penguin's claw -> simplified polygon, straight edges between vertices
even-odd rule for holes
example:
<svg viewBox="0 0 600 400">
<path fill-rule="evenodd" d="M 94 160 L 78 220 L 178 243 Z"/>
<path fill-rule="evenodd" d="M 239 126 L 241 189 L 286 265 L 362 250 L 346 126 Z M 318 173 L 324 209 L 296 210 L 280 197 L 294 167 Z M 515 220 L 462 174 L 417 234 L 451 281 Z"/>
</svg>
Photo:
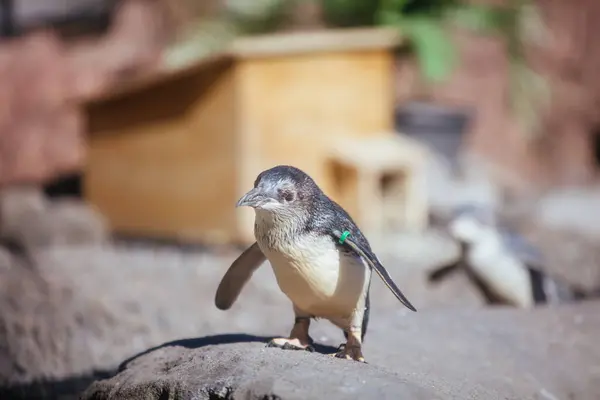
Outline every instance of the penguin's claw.
<svg viewBox="0 0 600 400">
<path fill-rule="evenodd" d="M 310 344 L 303 344 L 299 339 L 293 338 L 295 339 L 287 338 L 275 338 L 268 342 L 266 347 L 273 347 L 280 348 L 286 350 L 302 350 L 311 352 L 315 351 L 314 347 Z"/>
<path fill-rule="evenodd" d="M 345 344 L 341 344 L 338 348 L 338 352 L 330 354 L 330 356 L 343 359 L 352 360 L 364 363 L 367 363 L 364 358 L 362 354 L 361 347 L 359 346 L 348 346 Z"/>
</svg>

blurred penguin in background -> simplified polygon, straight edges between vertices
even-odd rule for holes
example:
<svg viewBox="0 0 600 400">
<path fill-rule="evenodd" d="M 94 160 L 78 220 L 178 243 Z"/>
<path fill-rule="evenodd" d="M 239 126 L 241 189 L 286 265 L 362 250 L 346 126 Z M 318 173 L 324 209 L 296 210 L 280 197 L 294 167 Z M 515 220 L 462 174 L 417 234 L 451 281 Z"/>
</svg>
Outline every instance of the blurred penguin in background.
<svg viewBox="0 0 600 400">
<path fill-rule="evenodd" d="M 598 294 L 586 293 L 544 272 L 544 261 L 540 252 L 519 235 L 502 229 L 497 225 L 494 211 L 483 206 L 468 204 L 456 208 L 448 226 L 451 236 L 461 244 L 462 254 L 457 264 L 435 271 L 430 277 L 431 282 L 439 280 L 448 272 L 461 264 L 465 267 L 468 274 L 482 291 L 489 302 L 510 305 L 521 308 L 528 308 L 543 304 L 563 304 L 587 298 Z"/>
</svg>

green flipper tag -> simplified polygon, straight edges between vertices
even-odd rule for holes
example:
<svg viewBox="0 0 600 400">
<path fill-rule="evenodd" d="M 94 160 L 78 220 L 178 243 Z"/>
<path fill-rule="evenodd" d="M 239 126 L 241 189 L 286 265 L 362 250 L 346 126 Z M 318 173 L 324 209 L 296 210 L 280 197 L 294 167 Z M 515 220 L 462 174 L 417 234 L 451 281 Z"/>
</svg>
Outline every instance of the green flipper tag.
<svg viewBox="0 0 600 400">
<path fill-rule="evenodd" d="M 342 244 L 344 243 L 348 236 L 350 236 L 350 232 L 348 231 L 344 231 L 340 237 L 339 239 L 339 243 Z"/>
</svg>

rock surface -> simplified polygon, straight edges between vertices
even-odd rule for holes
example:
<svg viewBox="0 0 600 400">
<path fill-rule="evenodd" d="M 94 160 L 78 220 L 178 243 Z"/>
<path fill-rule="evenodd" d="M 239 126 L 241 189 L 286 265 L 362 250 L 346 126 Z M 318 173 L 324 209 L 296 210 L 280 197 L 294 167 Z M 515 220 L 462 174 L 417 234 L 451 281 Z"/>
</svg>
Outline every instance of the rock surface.
<svg viewBox="0 0 600 400">
<path fill-rule="evenodd" d="M 283 355 L 282 350 L 266 348 L 260 343 L 239 343 L 226 345 L 216 345 L 195 349 L 179 346 L 163 348 L 134 361 L 132 365 L 115 378 L 93 384 L 83 395 L 82 399 L 121 399 L 126 400 L 141 399 L 148 400 L 166 398 L 195 399 L 306 399 L 385 398 L 435 399 L 431 392 L 390 371 L 373 366 L 340 361 L 331 357 L 300 352 L 288 352 Z"/>
<path fill-rule="evenodd" d="M 66 198 L 49 200 L 44 195 L 40 188 L 33 186 L 16 186 L 3 188 L 0 192 L 0 240 L 28 253 L 38 248 L 60 245 L 73 245 L 105 242 L 109 236 L 108 226 L 106 220 L 94 207 L 80 200 Z"/>
<path fill-rule="evenodd" d="M 266 348 L 262 342 L 268 339 L 239 335 L 222 336 L 185 340 L 166 344 L 123 363 L 120 373 L 111 378 L 95 382 L 82 396 L 82 400 L 193 399 L 335 399 L 358 398 L 463 399 L 467 398 L 496 399 L 597 399 L 600 395 L 600 349 L 595 343 L 600 334 L 600 303 L 583 303 L 576 306 L 562 307 L 554 310 L 542 308 L 527 312 L 505 309 L 490 309 L 448 313 L 433 311 L 403 316 L 390 312 L 386 329 L 373 329 L 367 337 L 364 349 L 369 365 L 337 359 L 321 354 Z M 324 352 L 331 352 L 334 348 L 320 348 Z"/>
<path fill-rule="evenodd" d="M 231 310 L 223 313 L 214 306 L 215 290 L 225 270 L 239 254 L 239 250 L 211 254 L 198 249 L 185 250 L 175 247 L 131 244 L 54 246 L 34 248 L 28 257 L 32 267 L 14 265 L 0 270 L 0 360 L 0 384 L 29 382 L 39 379 L 61 380 L 73 375 L 114 368 L 126 357 L 167 341 L 179 338 L 215 334 L 224 330 L 254 334 L 286 334 L 292 321 L 291 304 L 279 289 L 268 263 L 257 271 Z M 419 268 L 409 268 L 382 255 L 390 272 L 420 310 L 435 307 L 453 308 L 478 306 L 479 299 L 465 281 L 439 288 L 430 288 Z M 403 313 L 396 300 L 380 281 L 373 280 L 373 299 L 372 326 L 386 326 L 386 311 Z M 317 323 L 315 339 L 336 347 L 343 338 L 338 330 L 326 323 Z"/>
<path fill-rule="evenodd" d="M 213 306 L 215 288 L 226 269 L 239 254 L 241 249 L 213 249 L 117 241 L 100 245 L 69 244 L 33 247 L 25 266 L 16 254 L 6 253 L 0 260 L 0 399 L 56 399 L 59 392 L 62 400 L 74 398 L 97 376 L 110 376 L 122 360 L 160 344 L 182 338 L 194 338 L 230 332 L 241 332 L 251 335 L 286 335 L 292 322 L 291 304 L 278 288 L 271 269 L 267 263 L 256 272 L 232 308 L 225 313 Z M 461 374 L 457 363 L 443 370 L 432 364 L 421 364 L 441 351 L 443 359 L 455 357 L 444 347 L 465 346 L 462 341 L 478 343 L 475 357 L 496 358 L 505 347 L 505 336 L 521 335 L 520 320 L 553 318 L 550 310 L 543 318 L 528 314 L 506 317 L 504 311 L 486 310 L 478 292 L 460 273 L 440 285 L 429 285 L 423 273 L 428 267 L 419 254 L 429 247 L 441 251 L 444 242 L 430 236 L 427 246 L 419 245 L 418 237 L 390 236 L 374 245 L 380 258 L 392 276 L 420 312 L 413 314 L 404 309 L 376 277 L 372 285 L 372 312 L 366 347 L 367 361 L 392 371 L 421 371 L 418 379 L 429 379 L 438 386 L 458 381 L 468 384 L 467 374 L 480 372 L 476 368 L 469 369 L 467 353 L 459 353 L 459 363 L 467 368 Z M 311 335 L 320 344 L 336 347 L 344 340 L 341 332 L 326 321 L 317 321 L 311 325 Z M 554 332 L 572 328 L 565 313 L 552 322 L 540 323 L 539 337 L 551 339 Z M 600 253 L 600 247 L 591 243 L 578 249 L 587 254 Z M 493 333 L 485 342 L 472 336 L 472 329 Z M 546 368 L 554 368 L 551 362 L 546 366 L 536 362 L 531 368 L 537 374 L 545 374 Z M 583 342 L 587 340 L 589 319 L 581 328 Z M 527 366 L 528 353 L 513 363 Z M 566 251 L 559 241 L 553 244 L 557 253 Z M 401 340 L 399 351 L 393 350 L 396 340 Z M 508 376 L 514 376 L 512 367 L 506 367 Z M 32 396 L 33 390 L 46 395 Z M 439 343 L 440 337 L 452 340 Z M 399 360 L 406 365 L 398 370 Z M 490 366 L 487 372 L 491 376 L 494 372 Z M 386 358 L 387 351 L 394 357 Z"/>
</svg>

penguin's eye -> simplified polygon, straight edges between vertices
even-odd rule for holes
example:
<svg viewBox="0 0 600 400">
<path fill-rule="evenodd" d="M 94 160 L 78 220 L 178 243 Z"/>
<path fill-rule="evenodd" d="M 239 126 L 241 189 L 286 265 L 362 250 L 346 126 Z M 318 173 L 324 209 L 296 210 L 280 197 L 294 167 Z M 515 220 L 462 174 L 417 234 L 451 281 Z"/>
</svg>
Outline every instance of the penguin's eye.
<svg viewBox="0 0 600 400">
<path fill-rule="evenodd" d="M 294 200 L 294 196 L 295 197 L 293 192 L 289 190 L 281 190 L 280 188 L 279 193 L 279 197 L 285 201 L 286 202 L 290 202 Z"/>
</svg>

